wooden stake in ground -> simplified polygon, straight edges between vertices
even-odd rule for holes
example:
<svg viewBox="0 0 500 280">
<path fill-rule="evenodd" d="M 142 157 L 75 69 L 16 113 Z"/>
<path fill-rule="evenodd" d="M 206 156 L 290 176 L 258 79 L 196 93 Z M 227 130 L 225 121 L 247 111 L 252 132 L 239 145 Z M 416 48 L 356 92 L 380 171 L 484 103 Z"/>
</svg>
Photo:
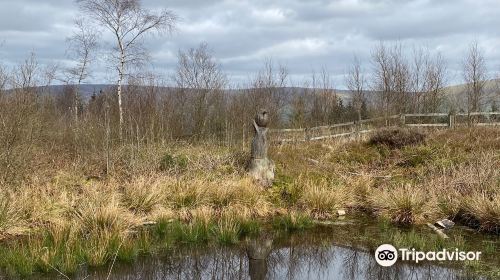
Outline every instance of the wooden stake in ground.
<svg viewBox="0 0 500 280">
<path fill-rule="evenodd" d="M 266 187 L 271 186 L 274 179 L 275 166 L 272 160 L 268 159 L 267 152 L 268 148 L 267 135 L 268 128 L 267 127 L 269 121 L 268 112 L 262 108 L 257 114 L 253 121 L 254 131 L 255 132 L 251 148 L 251 159 L 248 166 L 249 174 L 260 184 Z"/>
</svg>

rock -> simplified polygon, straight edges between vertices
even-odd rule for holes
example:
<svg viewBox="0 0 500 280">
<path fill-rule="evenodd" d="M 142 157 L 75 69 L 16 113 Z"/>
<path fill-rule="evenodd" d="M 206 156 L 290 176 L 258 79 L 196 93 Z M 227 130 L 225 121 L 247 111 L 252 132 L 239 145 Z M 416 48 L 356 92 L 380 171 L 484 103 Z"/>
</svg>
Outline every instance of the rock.
<svg viewBox="0 0 500 280">
<path fill-rule="evenodd" d="M 449 237 L 440 229 L 433 225 L 429 223 L 427 223 L 427 226 L 436 232 L 440 237 L 444 239 L 448 239 Z"/>
<path fill-rule="evenodd" d="M 332 221 L 326 221 L 318 220 L 314 220 L 314 223 L 321 225 L 327 226 L 332 225 L 335 223 Z"/>
<path fill-rule="evenodd" d="M 314 222 L 319 225 L 326 226 L 341 226 L 354 225 L 356 224 L 352 221 L 341 220 L 331 221 L 325 221 L 315 220 Z"/>
<path fill-rule="evenodd" d="M 331 151 L 334 151 L 335 150 L 334 147 L 333 147 L 330 145 L 322 144 L 321 147 L 327 149 Z"/>
<path fill-rule="evenodd" d="M 448 229 L 452 228 L 455 224 L 454 222 L 448 219 L 443 219 L 441 220 L 436 222 L 435 225 L 438 226 L 443 229 Z"/>
<path fill-rule="evenodd" d="M 333 225 L 338 226 L 350 226 L 355 225 L 355 222 L 346 220 L 338 220 L 333 223 Z"/>
<path fill-rule="evenodd" d="M 314 159 L 308 158 L 306 158 L 307 161 L 315 165 L 318 165 L 319 163 L 319 161 Z"/>
</svg>

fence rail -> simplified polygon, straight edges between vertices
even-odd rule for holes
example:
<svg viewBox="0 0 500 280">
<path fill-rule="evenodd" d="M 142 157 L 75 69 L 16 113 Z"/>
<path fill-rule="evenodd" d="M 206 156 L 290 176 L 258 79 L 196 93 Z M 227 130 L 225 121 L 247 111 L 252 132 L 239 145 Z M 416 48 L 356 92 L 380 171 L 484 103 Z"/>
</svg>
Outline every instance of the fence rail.
<svg viewBox="0 0 500 280">
<path fill-rule="evenodd" d="M 360 135 L 369 133 L 384 127 L 396 127 L 445 128 L 452 128 L 463 126 L 500 126 L 500 112 L 472 112 L 470 113 L 459 113 L 455 114 L 435 113 L 402 114 L 366 119 L 356 122 L 351 122 L 329 125 L 306 128 L 271 129 L 269 134 L 271 142 L 276 143 L 284 143 L 313 141 Z"/>
</svg>

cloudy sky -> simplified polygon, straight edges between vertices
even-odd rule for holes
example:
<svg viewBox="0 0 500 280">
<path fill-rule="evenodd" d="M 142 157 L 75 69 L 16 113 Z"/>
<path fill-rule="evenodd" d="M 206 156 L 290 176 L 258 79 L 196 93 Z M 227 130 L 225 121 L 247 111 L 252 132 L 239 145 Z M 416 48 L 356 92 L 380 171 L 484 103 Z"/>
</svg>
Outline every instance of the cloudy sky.
<svg viewBox="0 0 500 280">
<path fill-rule="evenodd" d="M 257 72 L 267 57 L 285 65 L 290 69 L 292 84 L 297 85 L 303 83 L 314 69 L 326 68 L 332 74 L 336 88 L 344 88 L 343 75 L 356 54 L 368 70 L 371 66 L 369 62 L 370 52 L 379 42 L 401 42 L 408 50 L 415 46 L 425 46 L 434 52 L 441 52 L 446 59 L 449 71 L 448 78 L 450 84 L 460 82 L 460 64 L 469 43 L 475 39 L 484 53 L 490 74 L 495 75 L 500 69 L 500 0 L 280 0 L 170 0 L 142 0 L 143 5 L 151 9 L 169 8 L 181 18 L 176 32 L 170 36 L 150 38 L 145 42 L 153 57 L 150 67 L 168 77 L 175 67 L 177 50 L 195 47 L 202 42 L 207 42 L 233 83 L 242 83 Z M 0 0 L 0 62 L 10 67 L 22 61 L 31 51 L 35 51 L 41 63 L 57 63 L 63 66 L 68 64 L 66 53 L 67 45 L 65 40 L 73 31 L 73 21 L 78 15 L 77 5 L 71 0 Z M 94 65 L 94 76 L 87 82 L 106 83 L 115 79 L 102 61 Z M 103 31 L 103 41 L 111 37 Z"/>
</svg>

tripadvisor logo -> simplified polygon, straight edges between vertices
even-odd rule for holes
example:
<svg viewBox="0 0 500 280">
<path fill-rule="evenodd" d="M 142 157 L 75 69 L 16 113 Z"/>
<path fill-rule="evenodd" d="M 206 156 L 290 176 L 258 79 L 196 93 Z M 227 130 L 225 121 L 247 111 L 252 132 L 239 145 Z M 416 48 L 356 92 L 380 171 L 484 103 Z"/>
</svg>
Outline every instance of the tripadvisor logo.
<svg viewBox="0 0 500 280">
<path fill-rule="evenodd" d="M 482 252 L 475 251 L 477 252 L 469 251 L 471 252 L 459 251 L 458 249 L 452 250 L 443 249 L 439 251 L 428 251 L 430 252 L 417 251 L 414 249 L 400 248 L 399 250 L 389 244 L 383 244 L 378 247 L 375 252 L 375 258 L 377 263 L 382 266 L 386 267 L 394 265 L 398 259 L 399 254 L 402 261 L 412 261 L 416 263 L 426 260 L 427 261 L 478 261 Z"/>
<path fill-rule="evenodd" d="M 378 264 L 385 267 L 391 266 L 395 264 L 398 258 L 398 253 L 395 247 L 389 244 L 383 244 L 378 247 L 375 252 L 375 258 Z"/>
</svg>

